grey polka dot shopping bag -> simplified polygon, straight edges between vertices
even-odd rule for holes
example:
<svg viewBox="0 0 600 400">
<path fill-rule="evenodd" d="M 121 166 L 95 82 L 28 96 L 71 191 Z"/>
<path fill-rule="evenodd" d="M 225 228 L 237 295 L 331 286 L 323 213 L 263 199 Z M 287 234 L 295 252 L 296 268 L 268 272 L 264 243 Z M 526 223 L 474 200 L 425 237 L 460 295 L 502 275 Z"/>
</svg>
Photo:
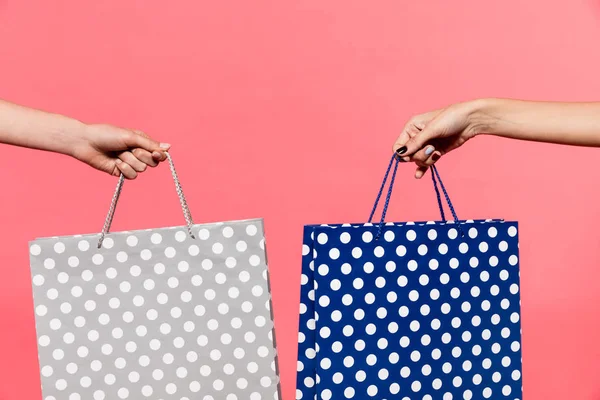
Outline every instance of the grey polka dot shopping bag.
<svg viewBox="0 0 600 400">
<path fill-rule="evenodd" d="M 280 400 L 279 382 L 263 224 L 261 219 L 194 225 L 170 156 L 169 163 L 186 221 L 186 226 L 124 232 L 108 233 L 123 183 L 123 176 L 119 181 L 102 233 L 38 239 L 29 244 L 43 400 L 108 400 L 129 399 Z"/>
<path fill-rule="evenodd" d="M 399 161 L 392 156 L 368 223 L 331 225 L 309 225 L 304 228 L 296 400 L 362 399 L 439 400 L 522 399 L 520 300 L 517 223 L 501 220 L 459 220 L 435 165 L 431 170 L 442 221 L 386 223 L 385 218 Z M 393 166 L 391 181 L 385 198 L 381 220 L 373 225 L 371 221 Z M 454 220 L 446 221 L 439 186 L 447 202 Z"/>
</svg>

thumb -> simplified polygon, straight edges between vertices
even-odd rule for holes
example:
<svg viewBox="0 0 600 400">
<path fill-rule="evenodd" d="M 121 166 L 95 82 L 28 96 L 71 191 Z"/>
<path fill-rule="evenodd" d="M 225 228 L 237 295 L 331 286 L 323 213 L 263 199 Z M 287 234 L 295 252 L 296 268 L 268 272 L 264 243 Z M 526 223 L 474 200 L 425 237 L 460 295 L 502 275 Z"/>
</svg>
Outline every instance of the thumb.
<svg viewBox="0 0 600 400">
<path fill-rule="evenodd" d="M 125 137 L 125 144 L 130 148 L 140 148 L 145 150 L 151 153 L 156 151 L 161 152 L 169 150 L 171 146 L 167 143 L 160 143 L 150 138 L 146 135 L 138 131 L 135 131 Z"/>
</svg>

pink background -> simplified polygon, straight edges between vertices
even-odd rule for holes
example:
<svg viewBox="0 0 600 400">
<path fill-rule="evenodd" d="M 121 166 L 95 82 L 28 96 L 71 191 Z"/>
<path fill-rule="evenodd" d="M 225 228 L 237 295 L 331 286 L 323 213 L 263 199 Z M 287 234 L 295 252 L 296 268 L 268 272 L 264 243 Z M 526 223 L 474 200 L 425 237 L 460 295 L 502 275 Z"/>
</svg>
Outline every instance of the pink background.
<svg viewBox="0 0 600 400">
<path fill-rule="evenodd" d="M 507 0 L 496 2 L 475 0 L 369 1 L 330 0 L 278 1 L 180 1 L 132 0 L 79 1 L 0 0 L 0 97 L 28 105 L 67 114 L 89 122 L 106 122 L 141 129 L 170 144 L 196 223 L 264 216 L 266 222 L 284 400 L 295 398 L 296 341 L 302 226 L 307 223 L 364 221 L 369 211 L 394 140 L 409 115 L 460 100 L 488 96 L 551 100 L 600 100 L 600 2 L 576 0 Z M 526 399 L 600 399 L 600 231 L 598 151 L 482 138 L 444 159 L 439 166 L 462 218 L 496 217 L 520 220 L 523 318 L 524 380 Z M 0 175 L 0 400 L 40 399 L 27 244 L 34 237 L 99 231 L 116 181 L 63 156 L 1 146 Z M 113 226 L 117 230 L 179 225 L 183 220 L 166 166 L 127 183 Z M 420 183 L 412 179 L 412 167 L 402 166 L 390 212 L 391 220 L 436 219 L 436 207 L 429 179 Z"/>
</svg>

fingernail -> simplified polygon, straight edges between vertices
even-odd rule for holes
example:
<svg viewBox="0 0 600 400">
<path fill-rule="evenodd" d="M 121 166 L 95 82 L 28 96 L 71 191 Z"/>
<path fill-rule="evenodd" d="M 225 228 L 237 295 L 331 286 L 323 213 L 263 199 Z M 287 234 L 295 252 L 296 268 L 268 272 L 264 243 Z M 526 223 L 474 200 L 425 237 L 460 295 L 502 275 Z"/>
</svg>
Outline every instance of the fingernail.
<svg viewBox="0 0 600 400">
<path fill-rule="evenodd" d="M 171 145 L 167 143 L 160 143 L 160 148 L 163 149 L 167 150 L 168 149 L 172 146 Z"/>
<path fill-rule="evenodd" d="M 422 172 L 424 171 L 418 170 L 415 174 L 415 178 L 417 179 L 421 179 L 424 173 Z"/>
<path fill-rule="evenodd" d="M 152 157 L 155 159 L 159 160 L 163 158 L 162 157 L 161 153 L 160 153 L 156 151 L 152 153 Z"/>
<path fill-rule="evenodd" d="M 401 155 L 405 153 L 406 153 L 407 149 L 407 147 L 405 146 L 402 147 L 396 150 L 397 153 Z"/>
<path fill-rule="evenodd" d="M 404 157 L 401 159 L 405 162 L 409 162 L 410 161 L 410 157 Z"/>
<path fill-rule="evenodd" d="M 440 153 L 436 153 L 432 156 L 432 160 L 435 161 L 439 160 L 441 156 L 441 154 Z"/>
<path fill-rule="evenodd" d="M 122 160 L 117 158 L 115 162 L 117 163 L 115 164 L 121 164 L 122 162 Z"/>
<path fill-rule="evenodd" d="M 435 148 L 433 146 L 429 146 L 425 151 L 425 154 L 429 156 L 430 155 L 434 152 Z"/>
</svg>

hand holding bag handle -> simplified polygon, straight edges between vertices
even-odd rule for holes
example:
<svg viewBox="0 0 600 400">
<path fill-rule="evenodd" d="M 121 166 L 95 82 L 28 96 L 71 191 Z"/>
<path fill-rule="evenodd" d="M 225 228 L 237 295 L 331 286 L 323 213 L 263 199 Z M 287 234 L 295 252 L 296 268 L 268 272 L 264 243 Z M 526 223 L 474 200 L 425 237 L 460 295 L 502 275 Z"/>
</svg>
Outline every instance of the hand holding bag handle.
<svg viewBox="0 0 600 400">
<path fill-rule="evenodd" d="M 189 236 L 194 239 L 196 239 L 192 231 L 193 222 L 191 214 L 188 206 L 173 162 L 170 154 L 166 152 L 167 159 L 169 164 L 171 173 L 174 181 L 177 193 L 183 212 Z M 121 174 L 110 205 L 100 236 L 98 243 L 98 248 L 101 248 L 102 244 L 107 233 L 109 232 L 115 212 L 116 206 L 122 190 L 124 182 L 124 175 Z"/>
<path fill-rule="evenodd" d="M 369 217 L 368 222 L 371 223 L 388 179 L 389 174 L 393 166 L 393 170 L 380 221 L 376 238 L 377 240 L 381 234 L 392 193 L 399 162 L 398 155 L 394 154 L 389 163 L 374 205 Z M 436 166 L 432 165 L 430 168 L 433 183 L 441 216 L 442 221 L 446 222 L 445 214 L 438 185 L 438 181 L 455 222 L 458 226 L 459 231 L 464 237 L 458 217 L 445 187 Z"/>
</svg>

